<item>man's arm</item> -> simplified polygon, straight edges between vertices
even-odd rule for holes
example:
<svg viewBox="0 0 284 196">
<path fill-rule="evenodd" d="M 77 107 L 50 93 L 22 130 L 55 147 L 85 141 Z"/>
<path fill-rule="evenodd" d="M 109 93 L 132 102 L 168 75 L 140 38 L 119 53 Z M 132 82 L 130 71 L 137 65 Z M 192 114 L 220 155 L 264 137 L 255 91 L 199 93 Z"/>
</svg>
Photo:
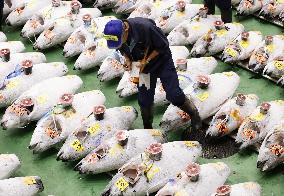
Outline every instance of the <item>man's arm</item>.
<svg viewBox="0 0 284 196">
<path fill-rule="evenodd" d="M 8 5 L 9 9 L 12 5 L 12 4 L 11 0 L 5 0 L 5 3 Z"/>
</svg>

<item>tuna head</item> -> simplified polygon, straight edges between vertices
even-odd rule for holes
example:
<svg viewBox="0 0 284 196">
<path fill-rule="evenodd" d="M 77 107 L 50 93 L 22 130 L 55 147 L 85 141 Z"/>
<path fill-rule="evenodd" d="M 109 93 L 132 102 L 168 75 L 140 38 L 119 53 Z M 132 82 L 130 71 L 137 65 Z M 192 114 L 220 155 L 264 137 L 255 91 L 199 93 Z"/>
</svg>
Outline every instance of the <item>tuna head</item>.
<svg viewBox="0 0 284 196">
<path fill-rule="evenodd" d="M 61 135 L 62 131 L 64 128 L 61 123 L 60 119 L 57 119 L 56 116 L 48 115 L 50 116 L 44 117 L 39 121 L 31 139 L 31 140 L 30 144 L 28 148 L 34 152 L 32 153 L 40 153 L 48 149 L 55 144 L 61 140 L 64 136 Z"/>
<path fill-rule="evenodd" d="M 168 38 L 169 42 L 170 45 L 174 46 L 185 45 L 183 44 L 187 43 L 187 39 L 189 35 L 189 33 L 186 27 L 182 26 L 179 27 L 170 32 L 167 38 Z"/>
<path fill-rule="evenodd" d="M 21 25 L 22 22 L 20 17 L 18 17 L 22 15 L 26 13 L 25 12 L 26 6 L 24 5 L 22 6 L 21 6 L 12 11 L 6 19 L 6 21 L 5 21 L 8 26 L 12 26 L 12 25 L 14 26 Z"/>
<path fill-rule="evenodd" d="M 280 77 L 284 76 L 284 68 L 283 70 L 284 62 L 284 56 L 281 55 L 281 56 L 275 58 L 271 61 L 268 63 L 267 64 L 263 71 L 263 74 L 267 75 L 273 78 L 282 78 Z"/>
<path fill-rule="evenodd" d="M 262 144 L 261 148 L 260 148 L 258 157 L 257 162 L 257 167 L 261 169 L 262 171 L 266 171 L 270 170 L 283 163 L 284 163 L 284 125 L 282 122 L 282 125 L 274 127 L 276 128 L 268 134 Z"/>
<path fill-rule="evenodd" d="M 232 43 L 228 45 L 223 52 L 222 56 L 222 60 L 227 63 L 235 62 L 238 58 L 238 57 L 242 51 L 242 50 L 238 43 Z"/>
<path fill-rule="evenodd" d="M 117 14 L 128 14 L 135 10 L 135 5 L 138 0 L 131 0 L 133 1 L 128 1 L 126 2 L 122 1 L 118 1 L 116 5 L 114 6 L 113 11 Z"/>
<path fill-rule="evenodd" d="M 252 94 L 247 95 L 239 94 L 238 95 L 238 96 L 232 99 L 223 105 L 222 107 L 216 114 L 213 118 L 207 131 L 206 134 L 212 137 L 221 137 L 226 135 L 229 134 L 240 126 L 244 118 L 248 116 L 251 112 L 253 110 L 256 108 L 258 102 L 258 98 L 256 95 Z"/>
<path fill-rule="evenodd" d="M 255 51 L 254 51 L 250 59 L 248 67 L 252 70 L 256 72 L 261 73 L 265 67 L 267 63 L 269 56 L 265 50 L 264 47 L 262 47 Z"/>
<path fill-rule="evenodd" d="M 139 6 L 130 14 L 129 18 L 139 17 L 148 18 L 150 17 L 152 13 L 152 9 L 153 9 L 150 5 L 146 4 L 142 4 L 144 5 Z"/>
<path fill-rule="evenodd" d="M 237 8 L 237 13 L 240 15 L 248 15 L 252 14 L 257 11 L 261 9 L 262 5 L 262 1 L 260 0 L 242 0 Z"/>
<path fill-rule="evenodd" d="M 24 38 L 28 38 L 33 37 L 41 33 L 44 29 L 44 21 L 41 15 L 35 15 L 35 16 L 27 21 L 22 30 L 20 35 Z"/>
<path fill-rule="evenodd" d="M 36 106 L 34 103 L 36 102 L 32 99 L 34 98 L 26 97 L 12 104 L 11 106 L 6 109 L 5 113 L 2 118 L 1 123 L 1 125 L 3 129 L 20 128 L 25 127 L 30 121 L 30 117 L 32 114 Z"/>
<path fill-rule="evenodd" d="M 260 10 L 259 14 L 265 17 L 266 18 L 273 18 L 276 10 L 277 6 L 282 6 L 280 5 L 276 5 L 278 4 L 277 1 L 271 0 L 273 1 L 269 1 L 263 5 L 261 10 Z"/>
<path fill-rule="evenodd" d="M 45 49 L 52 45 L 52 40 L 54 39 L 55 35 L 54 31 L 55 27 L 55 25 L 53 25 L 41 33 L 41 35 L 37 38 L 35 43 L 33 44 L 33 48 L 36 50 L 40 50 Z"/>
<path fill-rule="evenodd" d="M 95 115 L 91 115 L 83 124 L 81 128 L 80 128 L 70 135 L 68 137 L 66 141 L 58 153 L 57 160 L 67 161 L 71 161 L 76 160 L 85 156 L 101 144 L 101 143 L 105 138 L 110 137 L 119 129 L 129 129 L 132 124 L 137 117 L 138 113 L 134 107 L 128 106 L 124 106 L 122 107 L 118 107 L 107 109 L 102 120 L 96 120 L 94 116 Z"/>
<path fill-rule="evenodd" d="M 101 82 L 108 81 L 117 77 L 121 77 L 125 71 L 123 67 L 124 62 L 124 58 L 120 53 L 115 51 L 112 56 L 107 57 L 103 62 L 99 69 L 97 77 L 99 78 Z"/>
<path fill-rule="evenodd" d="M 207 34 L 197 40 L 197 41 L 194 45 L 191 51 L 191 54 L 189 54 L 193 57 L 199 57 L 204 55 L 208 52 L 208 48 L 210 45 L 210 44 L 214 38 L 214 33 L 213 35 L 212 31 L 209 31 Z"/>
<path fill-rule="evenodd" d="M 68 39 L 64 47 L 63 52 L 64 57 L 66 58 L 75 56 L 79 54 L 83 51 L 86 39 L 86 36 L 80 31 L 76 31 L 78 32 L 73 33 Z"/>
</svg>

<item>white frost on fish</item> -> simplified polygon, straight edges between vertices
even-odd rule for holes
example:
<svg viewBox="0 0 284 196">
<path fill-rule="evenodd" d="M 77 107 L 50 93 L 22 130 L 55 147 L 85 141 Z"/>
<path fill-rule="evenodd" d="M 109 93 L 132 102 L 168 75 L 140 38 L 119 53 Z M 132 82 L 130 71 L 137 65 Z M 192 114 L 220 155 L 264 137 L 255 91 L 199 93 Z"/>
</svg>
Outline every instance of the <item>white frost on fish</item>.
<svg viewBox="0 0 284 196">
<path fill-rule="evenodd" d="M 0 42 L 6 42 L 7 40 L 7 38 L 5 34 L 1 31 L 0 32 Z"/>
<path fill-rule="evenodd" d="M 0 154 L 0 180 L 5 179 L 11 177 L 14 173 L 14 172 L 20 168 L 21 164 L 19 158 L 14 154 Z M 0 192 L 1 194 L 1 189 Z"/>
<path fill-rule="evenodd" d="M 33 85 L 30 89 L 26 91 L 10 106 L 6 109 L 5 113 L 2 118 L 1 122 L 1 126 L 5 129 L 18 128 L 25 126 L 32 121 L 37 121 L 47 113 L 59 100 L 59 99 L 63 94 L 68 93 L 74 94 L 81 86 L 83 82 L 82 82 L 81 78 L 75 75 L 67 75 L 69 76 L 56 77 L 45 80 L 37 84 Z M 28 107 L 25 103 L 29 103 Z"/>
<path fill-rule="evenodd" d="M 21 41 L 10 41 L 6 42 L 0 42 L 0 50 L 5 49 L 9 49 L 10 51 L 10 53 L 18 53 L 22 52 L 26 49 L 24 45 Z"/>
<path fill-rule="evenodd" d="M 242 0 L 239 4 L 237 8 L 237 13 L 240 15 L 249 15 L 253 14 L 257 12 L 262 9 L 263 0 Z"/>
<path fill-rule="evenodd" d="M 246 182 L 244 183 L 237 184 L 231 185 L 226 185 L 224 189 L 224 186 L 219 188 L 218 187 L 220 194 L 222 194 L 224 190 L 225 192 L 226 193 L 231 196 L 261 196 L 261 187 L 258 183 L 254 182 Z M 216 196 L 218 191 L 214 192 L 216 193 L 209 195 L 212 196 Z"/>
<path fill-rule="evenodd" d="M 240 82 L 240 77 L 236 73 L 232 72 L 225 72 L 219 73 L 209 75 L 210 81 L 208 88 L 203 89 L 194 84 L 188 87 L 184 91 L 185 95 L 190 99 L 191 99 L 197 108 L 200 116 L 202 120 L 203 120 L 213 115 L 232 97 L 238 86 Z M 167 109 L 163 116 L 162 120 L 160 124 L 161 129 L 168 132 L 169 131 L 178 129 L 190 125 L 190 116 L 181 110 L 177 107 L 171 104 Z"/>
</svg>

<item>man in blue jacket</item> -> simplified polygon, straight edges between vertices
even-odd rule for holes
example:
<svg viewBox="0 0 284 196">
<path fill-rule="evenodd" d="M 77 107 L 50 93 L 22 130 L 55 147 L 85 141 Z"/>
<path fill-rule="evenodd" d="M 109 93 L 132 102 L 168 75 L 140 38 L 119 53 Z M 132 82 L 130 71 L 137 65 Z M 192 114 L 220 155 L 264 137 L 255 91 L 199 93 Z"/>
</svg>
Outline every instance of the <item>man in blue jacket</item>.
<svg viewBox="0 0 284 196">
<path fill-rule="evenodd" d="M 10 8 L 12 5 L 11 0 L 4 0 L 0 0 L 0 31 L 2 31 L 2 27 L 3 15 L 4 1 L 5 1 L 5 2 Z"/>
<path fill-rule="evenodd" d="M 149 84 L 138 85 L 138 102 L 140 106 L 143 123 L 145 129 L 152 129 L 153 117 L 153 105 L 157 78 L 160 78 L 168 100 L 173 104 L 191 116 L 192 122 L 192 129 L 195 130 L 201 128 L 201 120 L 197 109 L 193 103 L 185 95 L 180 87 L 177 74 L 172 57 L 168 41 L 161 29 L 156 26 L 154 20 L 138 17 L 125 20 L 113 20 L 107 23 L 104 30 L 104 36 L 107 41 L 108 48 L 117 49 L 124 55 L 126 62 L 126 67 L 131 68 L 133 62 L 140 62 L 140 72 L 143 76 L 147 75 L 149 79 Z"/>
</svg>

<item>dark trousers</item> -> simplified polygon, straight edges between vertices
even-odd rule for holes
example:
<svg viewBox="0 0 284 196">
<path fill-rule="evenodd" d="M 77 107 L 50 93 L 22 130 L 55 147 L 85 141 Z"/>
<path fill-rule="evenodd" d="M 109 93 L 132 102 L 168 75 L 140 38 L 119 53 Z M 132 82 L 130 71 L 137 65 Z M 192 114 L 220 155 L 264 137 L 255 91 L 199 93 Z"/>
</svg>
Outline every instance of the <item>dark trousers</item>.
<svg viewBox="0 0 284 196">
<path fill-rule="evenodd" d="M 138 87 L 139 92 L 138 93 L 138 102 L 140 106 L 144 108 L 148 108 L 152 106 L 154 101 L 155 90 L 158 77 L 161 81 L 164 89 L 166 93 L 167 100 L 169 100 L 172 104 L 176 106 L 180 106 L 184 104 L 185 100 L 185 95 L 182 90 L 179 86 L 179 82 L 176 70 L 174 64 L 174 63 L 171 57 L 169 57 L 163 64 L 163 66 L 158 70 L 160 71 L 155 71 L 158 73 L 150 73 L 150 87 L 149 91 L 144 85 L 140 87 Z"/>
<path fill-rule="evenodd" d="M 3 15 L 3 8 L 0 7 L 0 31 L 2 31 L 2 27 Z"/>
<path fill-rule="evenodd" d="M 204 4 L 209 10 L 208 14 L 210 14 L 214 15 L 215 13 L 215 5 L 220 9 L 221 13 L 221 17 L 223 22 L 226 23 L 231 23 L 232 21 L 232 13 L 231 0 L 204 0 Z"/>
</svg>

